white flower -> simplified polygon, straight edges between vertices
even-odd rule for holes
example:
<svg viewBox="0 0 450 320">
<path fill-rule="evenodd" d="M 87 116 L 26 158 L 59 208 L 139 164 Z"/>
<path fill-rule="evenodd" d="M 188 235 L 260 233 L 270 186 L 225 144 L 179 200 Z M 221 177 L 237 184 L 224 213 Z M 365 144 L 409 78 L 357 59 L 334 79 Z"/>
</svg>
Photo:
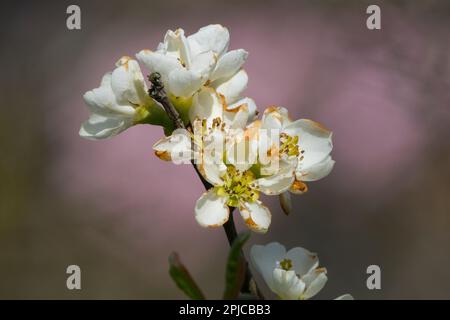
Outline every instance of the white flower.
<svg viewBox="0 0 450 320">
<path fill-rule="evenodd" d="M 296 172 L 296 179 L 298 182 L 311 181 L 316 181 L 328 175 L 331 171 L 335 162 L 330 155 L 333 147 L 332 142 L 332 132 L 327 129 L 322 125 L 311 120 L 303 119 L 292 121 L 289 117 L 287 109 L 280 107 L 271 107 L 265 110 L 262 119 L 261 129 L 267 129 L 264 131 L 268 133 L 273 129 L 278 130 L 279 134 L 279 148 L 278 152 L 271 152 L 282 157 L 297 157 L 298 161 Z M 304 191 L 295 186 L 290 190 L 295 193 Z"/>
<path fill-rule="evenodd" d="M 215 89 L 208 87 L 203 87 L 200 91 L 195 94 L 193 98 L 192 106 L 189 111 L 189 118 L 192 125 L 196 119 L 200 119 L 201 120 L 206 119 L 207 123 L 207 127 L 211 127 L 214 120 L 218 118 L 226 125 L 226 129 L 243 129 L 246 127 L 247 123 L 253 120 L 256 114 L 256 106 L 254 101 L 250 98 L 243 98 L 231 104 L 227 104 L 223 97 Z"/>
<path fill-rule="evenodd" d="M 227 52 L 229 41 L 229 34 L 227 29 L 219 25 L 210 25 L 186 38 L 182 29 L 167 32 L 164 40 L 155 52 L 144 50 L 137 54 L 138 59 L 144 63 L 152 72 L 159 72 L 170 100 L 179 112 L 182 119 L 185 123 L 209 112 L 205 107 L 213 108 L 207 99 L 215 96 L 219 102 L 222 121 L 227 124 L 233 122 L 237 118 L 235 126 L 245 127 L 244 114 L 249 122 L 255 117 L 256 107 L 252 99 L 246 98 L 241 99 L 241 94 L 246 87 L 248 78 L 245 72 L 241 68 L 248 55 L 245 50 L 240 49 Z M 145 123 L 163 125 L 168 132 L 173 126 L 161 107 L 149 97 L 143 75 L 137 62 L 128 57 L 123 57 L 116 64 L 116 69 L 103 77 L 100 87 L 86 93 L 84 99 L 91 112 L 90 118 L 81 125 L 80 136 L 90 139 L 103 139 L 117 134 L 137 123 Z M 195 110 L 190 112 L 191 105 Z"/>
<path fill-rule="evenodd" d="M 91 113 L 89 119 L 82 124 L 79 132 L 80 136 L 90 139 L 102 139 L 116 135 L 145 118 L 150 122 L 157 124 L 158 122 L 156 118 L 164 118 L 163 110 L 156 105 L 147 93 L 147 87 L 144 81 L 144 78 L 137 62 L 128 57 L 122 57 L 116 64 L 116 68 L 110 73 L 105 74 L 99 87 L 85 93 L 84 99 Z"/>
<path fill-rule="evenodd" d="M 291 300 L 302 300 L 311 298 L 317 294 L 324 286 L 327 280 L 326 269 L 318 267 L 319 263 L 317 255 L 301 247 L 294 248 L 286 252 L 285 247 L 275 241 L 265 246 L 255 245 L 251 248 L 250 255 L 252 263 L 264 279 L 269 288 L 282 299 Z"/>
<path fill-rule="evenodd" d="M 223 107 L 218 96 L 213 89 L 204 89 L 201 93 L 195 103 L 191 113 L 192 117 L 190 131 L 185 129 L 176 129 L 170 136 L 162 138 L 154 144 L 153 148 L 157 156 L 161 159 L 167 161 L 172 161 L 177 164 L 180 163 L 187 163 L 194 159 L 202 161 L 202 155 L 205 151 L 205 148 L 211 149 L 216 148 L 219 152 L 223 153 L 227 140 L 232 140 L 235 133 L 244 131 L 234 131 L 234 129 L 245 127 L 249 115 L 248 111 L 247 102 L 236 108 L 235 112 L 226 111 Z"/>
<path fill-rule="evenodd" d="M 253 265 L 264 279 L 267 285 L 279 298 L 287 300 L 302 300 L 309 299 L 316 295 L 325 285 L 327 281 L 326 268 L 319 268 L 318 255 L 300 247 L 293 248 L 286 252 L 285 247 L 277 242 L 273 242 L 264 246 L 260 245 L 253 245 L 250 252 L 250 258 Z M 337 300 L 353 300 L 352 295 L 346 294 L 335 299 Z"/>
<path fill-rule="evenodd" d="M 277 170 L 268 174 L 261 174 L 255 162 L 258 142 L 257 138 L 259 127 L 254 121 L 242 131 L 241 127 L 247 123 L 248 109 L 246 105 L 241 106 L 234 112 L 224 111 L 220 98 L 212 88 L 201 90 L 197 102 L 191 111 L 195 113 L 195 119 L 192 123 L 192 132 L 184 129 L 176 130 L 171 136 L 163 138 L 153 146 L 156 155 L 164 160 L 182 159 L 187 160 L 196 159 L 199 171 L 202 175 L 213 187 L 205 193 L 197 202 L 195 208 L 196 218 L 199 224 L 205 227 L 215 227 L 223 225 L 229 219 L 229 207 L 237 207 L 248 227 L 254 231 L 263 232 L 267 231 L 271 221 L 270 211 L 258 200 L 261 192 L 268 195 L 278 195 L 288 190 L 294 182 L 297 159 L 282 159 L 279 163 Z"/>
<path fill-rule="evenodd" d="M 193 104 L 190 110 L 189 115 L 192 132 L 182 129 L 175 130 L 172 135 L 168 137 L 164 137 L 154 144 L 153 148 L 157 156 L 163 160 L 184 163 L 188 160 L 198 159 L 202 156 L 190 151 L 198 151 L 200 154 L 206 143 L 211 141 L 217 131 L 220 126 L 220 135 L 224 144 L 228 141 L 232 141 L 236 138 L 236 134 L 244 134 L 245 130 L 236 130 L 245 128 L 247 122 L 255 116 L 256 106 L 252 99 L 248 98 L 241 99 L 235 104 L 227 106 L 219 94 L 212 88 L 204 87 L 194 96 Z M 223 151 L 224 145 L 219 147 L 217 138 L 214 145 Z M 195 147 L 198 150 L 190 150 Z M 185 138 L 190 136 L 190 140 Z M 256 140 L 253 141 L 257 144 Z"/>
<path fill-rule="evenodd" d="M 271 214 L 268 208 L 263 205 L 259 199 L 260 192 L 270 195 L 277 195 L 287 190 L 292 183 L 294 178 L 293 174 L 295 167 L 289 162 L 280 162 L 280 171 L 269 176 L 260 176 L 258 172 L 252 168 L 252 163 L 239 163 L 239 166 L 223 162 L 224 156 L 223 154 L 204 152 L 202 161 L 198 166 L 199 170 L 203 176 L 213 187 L 202 195 L 197 202 L 195 208 L 195 214 L 197 222 L 202 226 L 207 227 L 215 227 L 223 225 L 229 219 L 229 207 L 235 207 L 239 208 L 240 213 L 246 224 L 251 230 L 259 232 L 266 232 L 271 222 Z M 223 131 L 215 130 L 214 135 L 214 139 L 221 140 L 225 140 Z"/>
<path fill-rule="evenodd" d="M 191 133 L 187 130 L 183 129 L 177 129 L 169 136 L 165 137 L 161 139 L 153 145 L 153 147 L 156 156 L 163 160 L 167 161 L 171 161 L 176 164 L 189 163 L 193 158 L 192 141 L 192 137 Z"/>
<path fill-rule="evenodd" d="M 295 173 L 296 178 L 289 191 L 296 194 L 301 194 L 307 191 L 307 186 L 305 182 L 318 180 L 328 175 L 331 171 L 335 163 L 330 154 L 333 148 L 332 141 L 332 132 L 319 123 L 307 119 L 291 120 L 286 108 L 273 106 L 266 109 L 263 115 L 261 123 L 261 132 L 259 140 L 260 154 L 264 154 L 271 155 L 267 158 L 272 162 L 277 158 L 287 159 L 288 158 L 297 158 L 297 165 Z M 287 194 L 283 194 L 280 199 L 283 210 L 287 213 L 291 211 L 290 196 Z M 274 137 L 271 133 L 274 129 L 278 134 L 276 136 L 277 141 L 273 141 Z"/>
<path fill-rule="evenodd" d="M 186 37 L 182 28 L 175 31 L 170 30 L 165 34 L 164 42 L 159 45 L 156 51 L 146 49 L 139 52 L 136 56 L 150 71 L 160 73 L 166 90 L 176 107 L 178 102 L 174 97 L 190 98 L 204 85 L 214 88 L 217 92 L 225 97 L 226 102 L 230 104 L 237 101 L 247 85 L 248 77 L 245 71 L 241 69 L 248 55 L 244 49 L 238 49 L 227 52 L 229 41 L 229 31 L 221 25 L 209 25 L 202 28 L 195 34 Z"/>
</svg>

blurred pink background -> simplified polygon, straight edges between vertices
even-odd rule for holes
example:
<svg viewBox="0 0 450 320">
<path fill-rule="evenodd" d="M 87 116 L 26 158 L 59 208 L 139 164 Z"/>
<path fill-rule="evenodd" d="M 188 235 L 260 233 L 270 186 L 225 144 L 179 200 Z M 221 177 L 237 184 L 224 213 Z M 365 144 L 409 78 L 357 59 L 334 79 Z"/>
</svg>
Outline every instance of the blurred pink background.
<svg viewBox="0 0 450 320">
<path fill-rule="evenodd" d="M 397 298 L 450 298 L 450 232 L 450 168 L 449 119 L 450 94 L 449 29 L 450 6 L 445 0 L 422 3 L 376 1 L 382 9 L 382 31 L 368 31 L 365 25 L 367 1 L 238 1 L 78 1 L 82 14 L 82 30 L 68 31 L 65 24 L 67 2 L 52 3 L 19 1 L 6 10 L 10 14 L 3 21 L 6 32 L 1 55 L 3 61 L 0 133 L 3 150 L 0 166 L 0 272 L 5 278 L 0 281 L 0 298 L 184 298 L 169 279 L 167 257 L 173 249 L 178 252 L 209 298 L 219 298 L 223 289 L 224 267 L 228 247 L 223 229 L 205 230 L 194 221 L 193 206 L 204 189 L 191 167 L 162 162 L 154 156 L 150 146 L 163 135 L 161 128 L 146 126 L 134 127 L 112 139 L 94 142 L 81 139 L 78 135 L 79 125 L 89 115 L 82 99 L 83 93 L 97 86 L 103 74 L 113 68 L 115 61 L 124 55 L 132 55 L 144 48 L 155 49 L 166 30 L 181 27 L 189 34 L 210 23 L 219 23 L 229 28 L 232 49 L 245 48 L 250 54 L 245 66 L 250 79 L 246 95 L 255 99 L 260 111 L 272 104 L 286 106 L 296 118 L 313 118 L 333 130 L 335 167 L 330 177 L 309 185 L 311 191 L 294 199 L 294 212 L 288 217 L 283 215 L 275 198 L 266 199 L 273 216 L 271 230 L 265 235 L 253 235 L 249 243 L 263 244 L 277 240 L 288 247 L 303 246 L 318 253 L 322 265 L 328 269 L 329 282 L 317 298 L 329 299 L 348 292 L 358 299 Z M 65 268 L 70 264 L 78 264 L 82 270 L 82 291 L 67 291 Z M 373 263 L 382 268 L 382 290 L 372 292 L 366 288 L 366 268 Z M 238 229 L 245 229 L 237 215 Z"/>
</svg>

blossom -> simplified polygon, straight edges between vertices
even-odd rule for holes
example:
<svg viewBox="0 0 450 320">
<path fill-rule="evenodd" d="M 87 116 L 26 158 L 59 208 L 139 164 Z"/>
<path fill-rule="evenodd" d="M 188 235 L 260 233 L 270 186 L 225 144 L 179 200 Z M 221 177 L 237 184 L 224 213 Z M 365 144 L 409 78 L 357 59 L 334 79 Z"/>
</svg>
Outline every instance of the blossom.
<svg viewBox="0 0 450 320">
<path fill-rule="evenodd" d="M 222 155 L 227 141 L 233 141 L 233 135 L 240 131 L 233 131 L 237 129 L 244 127 L 247 122 L 249 115 L 247 103 L 237 107 L 235 112 L 229 112 L 223 109 L 215 92 L 208 93 L 206 89 L 203 93 L 208 96 L 205 103 L 200 102 L 197 107 L 193 109 L 192 116 L 191 126 L 189 130 L 183 129 L 177 129 L 169 137 L 164 137 L 156 142 L 153 146 L 156 156 L 165 161 L 172 161 L 177 164 L 182 163 L 187 163 L 192 160 L 201 161 L 206 150 L 216 149 Z M 202 97 L 200 101 L 204 100 Z"/>
<path fill-rule="evenodd" d="M 145 49 L 139 52 L 136 56 L 151 72 L 158 72 L 173 104 L 183 112 L 185 108 L 190 106 L 190 98 L 205 85 L 214 89 L 225 98 L 226 103 L 230 104 L 237 101 L 246 87 L 248 80 L 247 73 L 241 68 L 249 54 L 243 49 L 232 50 L 227 52 L 230 38 L 228 30 L 220 25 L 209 25 L 199 29 L 196 33 L 186 37 L 183 29 L 171 30 L 167 31 L 163 42 L 159 44 L 156 51 Z"/>
<path fill-rule="evenodd" d="M 162 108 L 155 104 L 153 100 L 147 95 L 147 87 L 137 61 L 127 57 L 122 57 L 116 64 L 116 68 L 111 72 L 105 74 L 102 79 L 100 86 L 84 94 L 84 100 L 91 114 L 88 120 L 83 123 L 79 132 L 80 136 L 89 139 L 104 139 L 118 134 L 135 124 L 146 122 L 149 123 L 163 125 L 167 123 L 168 119 Z"/>
<path fill-rule="evenodd" d="M 256 105 L 252 98 L 245 97 L 231 104 L 226 103 L 222 95 L 212 88 L 208 87 L 203 87 L 193 98 L 192 106 L 189 111 L 189 117 L 191 124 L 197 119 L 201 120 L 206 119 L 208 128 L 210 127 L 215 119 L 220 118 L 224 124 L 226 130 L 231 129 L 243 129 L 256 117 Z"/>
<path fill-rule="evenodd" d="M 155 155 L 159 158 L 165 161 L 171 161 L 176 164 L 189 163 L 193 159 L 192 140 L 192 134 L 188 130 L 184 129 L 176 129 L 170 136 L 164 137 L 156 142 L 153 146 L 153 150 L 155 151 Z"/>
<path fill-rule="evenodd" d="M 319 123 L 308 119 L 301 119 L 292 121 L 286 108 L 273 106 L 266 109 L 261 120 L 259 140 L 260 155 L 264 155 L 268 159 L 268 163 L 271 164 L 280 158 L 283 159 L 297 158 L 297 166 L 295 172 L 296 177 L 289 191 L 295 194 L 301 194 L 307 191 L 308 188 L 305 182 L 314 181 L 318 180 L 328 175 L 331 171 L 335 163 L 330 154 L 333 148 L 332 141 L 332 132 Z M 283 193 L 280 197 L 280 203 L 284 212 L 290 213 L 292 207 L 289 193 Z M 267 165 L 262 168 L 267 170 L 272 167 Z"/>
<path fill-rule="evenodd" d="M 291 158 L 295 157 L 298 161 L 296 169 L 296 180 L 290 190 L 294 193 L 304 193 L 307 189 L 305 182 L 318 180 L 328 175 L 331 171 L 335 163 L 330 154 L 333 148 L 332 141 L 332 132 L 327 129 L 322 125 L 314 121 L 306 119 L 291 120 L 286 109 L 282 107 L 276 107 L 272 106 L 265 110 L 262 119 L 261 128 L 265 135 L 269 135 L 273 129 L 278 133 L 277 138 L 276 151 L 273 145 L 272 136 L 267 136 L 268 143 L 260 144 L 263 152 L 282 158 Z"/>
<path fill-rule="evenodd" d="M 293 182 L 293 172 L 295 168 L 290 162 L 281 162 L 279 170 L 274 174 L 266 176 L 261 176 L 251 162 L 246 162 L 246 160 L 232 164 L 223 160 L 228 158 L 225 154 L 217 153 L 217 149 L 214 149 L 214 153 L 204 152 L 202 156 L 202 161 L 198 166 L 200 172 L 203 176 L 213 187 L 203 194 L 196 203 L 195 210 L 195 216 L 197 221 L 201 226 L 208 227 L 215 227 L 223 225 L 228 220 L 230 212 L 230 207 L 234 207 L 239 208 L 240 213 L 246 224 L 252 230 L 258 232 L 266 232 L 271 222 L 271 214 L 268 208 L 262 204 L 259 198 L 261 192 L 270 195 L 277 195 L 287 190 Z M 211 132 L 215 137 L 211 140 L 223 141 L 225 133 L 219 127 Z"/>
<path fill-rule="evenodd" d="M 226 122 L 236 115 L 242 115 L 242 110 L 246 109 L 248 122 L 254 118 L 257 109 L 252 99 L 242 98 L 241 94 L 247 85 L 248 76 L 241 68 L 249 53 L 242 49 L 234 50 L 227 52 L 229 43 L 229 31 L 220 25 L 210 25 L 200 29 L 196 34 L 186 37 L 182 29 L 167 32 L 163 42 L 156 51 L 143 50 L 135 56 L 153 72 L 159 72 L 166 91 L 171 102 L 179 112 L 185 124 L 198 118 L 198 112 L 211 112 L 205 107 L 212 108 L 208 101 L 214 95 L 220 106 Z M 116 69 L 112 72 L 105 74 L 99 87 L 85 93 L 84 99 L 91 113 L 90 118 L 81 125 L 80 136 L 90 139 L 101 139 L 113 136 L 138 123 L 146 123 L 164 126 L 166 133 L 170 133 L 173 126 L 160 106 L 149 96 L 147 87 L 137 61 L 125 56 L 116 63 Z M 246 126 L 246 121 L 241 122 L 240 127 Z M 190 111 L 192 105 L 195 111 Z"/>
<path fill-rule="evenodd" d="M 228 221 L 230 211 L 229 207 L 237 207 L 248 227 L 256 232 L 266 232 L 271 222 L 271 215 L 269 209 L 262 204 L 259 198 L 261 192 L 268 195 L 277 195 L 287 191 L 294 181 L 295 162 L 289 161 L 281 161 L 278 170 L 270 175 L 262 175 L 248 156 L 239 157 L 239 153 L 233 153 L 232 149 L 244 142 L 253 143 L 257 141 L 252 136 L 252 127 L 239 131 L 225 131 L 227 125 L 217 116 L 211 126 L 207 126 L 207 118 L 195 119 L 193 127 L 193 133 L 184 129 L 175 130 L 173 134 L 158 141 L 153 147 L 157 156 L 163 160 L 184 162 L 194 159 L 198 161 L 196 165 L 202 175 L 213 187 L 203 194 L 196 203 L 195 210 L 195 216 L 198 223 L 205 227 L 218 227 Z"/>
<path fill-rule="evenodd" d="M 291 120 L 286 108 L 274 106 L 267 108 L 260 120 L 256 119 L 257 109 L 255 102 L 250 98 L 242 95 L 247 86 L 248 77 L 243 67 L 249 53 L 242 49 L 228 51 L 230 36 L 226 28 L 217 24 L 203 27 L 190 36 L 186 36 L 183 29 L 169 30 L 155 51 L 145 49 L 136 54 L 136 58 L 151 72 L 148 78 L 151 83 L 149 91 L 137 60 L 125 56 L 119 59 L 114 70 L 104 75 L 99 87 L 85 93 L 84 99 L 91 114 L 81 127 L 79 132 L 80 136 L 90 139 L 101 139 L 113 136 L 136 124 L 151 124 L 163 126 L 165 135 L 153 145 L 154 152 L 160 159 L 177 163 L 193 163 L 207 190 L 195 203 L 195 220 L 203 227 L 219 227 L 227 222 L 233 209 L 237 208 L 245 223 L 252 231 L 266 233 L 271 223 L 271 212 L 260 200 L 260 195 L 279 195 L 283 210 L 288 213 L 291 209 L 290 193 L 299 194 L 307 191 L 306 182 L 318 180 L 328 175 L 336 162 L 331 157 L 333 133 L 320 124 L 308 119 Z M 264 246 L 256 245 L 251 248 L 250 256 L 252 263 L 262 276 L 270 289 L 281 299 L 298 300 L 310 299 L 320 292 L 327 281 L 326 269 L 320 267 L 317 255 L 299 246 L 288 251 L 280 244 L 276 242 Z M 352 295 L 344 294 L 335 300 L 353 300 Z"/>
<path fill-rule="evenodd" d="M 261 175 L 255 167 L 246 157 L 239 159 L 228 156 L 235 145 L 243 141 L 255 141 L 250 129 L 238 131 L 228 131 L 224 129 L 228 126 L 217 116 L 212 122 L 211 126 L 206 125 L 208 118 L 194 120 L 193 129 L 194 133 L 184 129 L 175 130 L 173 134 L 158 141 L 153 147 L 157 156 L 164 160 L 188 160 L 195 159 L 200 160 L 196 165 L 204 178 L 213 186 L 199 198 L 195 206 L 195 218 L 202 227 L 219 227 L 228 221 L 231 207 L 239 208 L 240 214 L 249 228 L 258 232 L 266 232 L 271 222 L 271 214 L 268 208 L 259 201 L 260 192 L 269 195 L 276 195 L 288 190 L 294 179 L 295 165 L 288 161 L 282 161 L 278 171 L 270 175 Z M 243 137 L 250 137 L 247 139 L 236 138 L 235 132 L 241 133 Z M 234 122 L 229 123 L 232 127 Z"/>
<path fill-rule="evenodd" d="M 253 265 L 264 279 L 267 285 L 279 298 L 287 300 L 303 300 L 312 298 L 324 287 L 327 281 L 326 269 L 319 267 L 318 255 L 300 247 L 293 248 L 287 251 L 284 246 L 276 242 L 264 245 L 253 245 L 250 252 L 250 258 Z M 350 295 L 346 294 L 337 298 L 339 300 L 348 300 L 353 298 Z"/>
<path fill-rule="evenodd" d="M 249 121 L 255 117 L 256 110 L 256 106 L 253 100 L 249 98 L 245 98 L 232 105 L 226 105 L 221 97 L 214 89 L 210 88 L 204 87 L 195 95 L 189 115 L 191 126 L 191 131 L 183 129 L 175 130 L 170 136 L 162 138 L 154 144 L 153 148 L 156 154 L 160 159 L 177 163 L 186 163 L 187 160 L 201 159 L 201 154 L 207 143 L 216 135 L 210 134 L 220 127 L 223 145 L 218 144 L 219 140 L 215 139 L 214 144 L 211 144 L 209 148 L 214 147 L 223 151 L 225 144 L 229 141 L 233 141 L 235 135 L 244 132 L 237 129 L 244 129 Z M 196 154 L 193 149 L 199 152 Z"/>
</svg>

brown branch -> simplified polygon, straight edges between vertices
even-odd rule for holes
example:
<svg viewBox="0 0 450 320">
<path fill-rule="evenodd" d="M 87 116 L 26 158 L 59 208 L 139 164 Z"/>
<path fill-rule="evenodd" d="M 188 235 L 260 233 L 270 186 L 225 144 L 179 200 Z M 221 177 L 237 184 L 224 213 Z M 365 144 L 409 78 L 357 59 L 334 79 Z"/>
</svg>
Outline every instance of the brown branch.
<svg viewBox="0 0 450 320">
<path fill-rule="evenodd" d="M 151 74 L 148 78 L 152 85 L 151 89 L 149 91 L 149 95 L 155 100 L 160 103 L 166 112 L 176 128 L 185 128 L 184 124 L 180 117 L 178 112 L 172 104 L 168 98 L 163 85 L 161 81 L 161 77 L 159 73 L 156 72 Z"/>
<path fill-rule="evenodd" d="M 176 128 L 186 128 L 178 112 L 168 98 L 161 81 L 161 77 L 159 73 L 156 72 L 151 74 L 148 78 L 152 85 L 149 94 L 154 100 L 161 104 Z M 237 233 L 233 217 L 234 207 L 230 207 L 230 215 L 228 221 L 223 226 L 225 232 L 230 246 L 231 246 L 237 237 Z M 246 273 L 244 282 L 241 291 L 245 293 L 250 293 L 250 282 L 253 277 L 247 260 L 241 250 L 241 254 L 245 262 L 246 268 Z M 191 162 L 195 170 L 206 190 L 208 190 L 213 187 L 202 175 L 199 171 L 193 160 Z M 259 298 L 264 299 L 262 294 L 256 286 L 257 294 Z"/>
</svg>

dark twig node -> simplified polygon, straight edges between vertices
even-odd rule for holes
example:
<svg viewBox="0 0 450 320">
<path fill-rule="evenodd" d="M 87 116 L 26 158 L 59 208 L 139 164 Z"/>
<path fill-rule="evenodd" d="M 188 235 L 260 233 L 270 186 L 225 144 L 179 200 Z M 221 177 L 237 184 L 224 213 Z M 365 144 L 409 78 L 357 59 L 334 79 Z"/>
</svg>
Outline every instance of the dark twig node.
<svg viewBox="0 0 450 320">
<path fill-rule="evenodd" d="M 178 112 L 172 104 L 168 98 L 166 93 L 164 89 L 164 86 L 161 80 L 161 76 L 158 72 L 154 72 L 147 77 L 151 83 L 151 87 L 148 92 L 151 97 L 156 101 L 162 105 L 171 120 L 174 124 L 176 128 L 185 128 L 184 124 L 180 117 Z"/>
</svg>

